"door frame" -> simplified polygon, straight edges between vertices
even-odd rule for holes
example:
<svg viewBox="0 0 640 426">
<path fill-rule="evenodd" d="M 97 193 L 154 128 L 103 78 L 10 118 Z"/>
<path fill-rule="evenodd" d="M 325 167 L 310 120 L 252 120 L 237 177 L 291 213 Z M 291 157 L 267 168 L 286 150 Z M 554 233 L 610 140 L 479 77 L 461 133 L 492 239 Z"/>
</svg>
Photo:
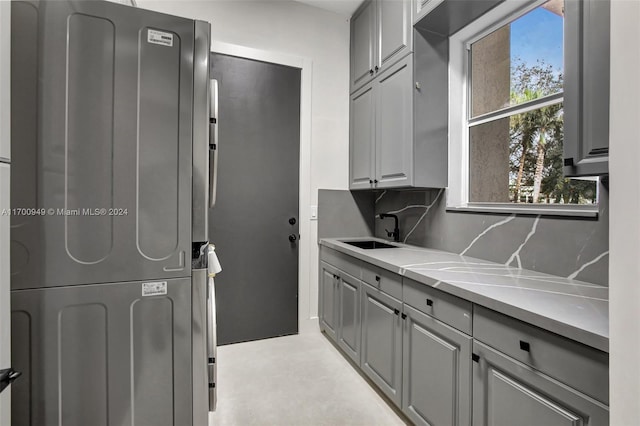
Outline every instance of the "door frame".
<svg viewBox="0 0 640 426">
<path fill-rule="evenodd" d="M 300 242 L 298 246 L 298 326 L 299 334 L 318 331 L 318 317 L 312 314 L 311 297 L 311 270 L 311 224 L 310 209 L 304 206 L 311 206 L 311 129 L 312 107 L 312 70 L 313 62 L 310 58 L 291 55 L 217 41 L 211 41 L 211 52 L 292 67 L 301 70 L 300 105 L 300 139 L 299 182 L 299 200 L 298 213 Z"/>
</svg>

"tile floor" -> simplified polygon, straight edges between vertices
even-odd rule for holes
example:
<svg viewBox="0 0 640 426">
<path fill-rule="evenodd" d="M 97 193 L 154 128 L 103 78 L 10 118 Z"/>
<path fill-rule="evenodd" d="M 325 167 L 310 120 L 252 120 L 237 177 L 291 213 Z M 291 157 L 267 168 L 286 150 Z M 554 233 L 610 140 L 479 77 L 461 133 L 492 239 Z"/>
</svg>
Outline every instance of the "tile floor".
<svg viewBox="0 0 640 426">
<path fill-rule="evenodd" d="M 218 373 L 218 403 L 216 412 L 209 416 L 209 424 L 215 426 L 229 425 L 238 426 L 258 425 L 262 426 L 281 425 L 310 426 L 373 425 L 405 425 L 403 421 L 338 352 L 325 336 L 317 333 L 283 337 L 224 346 L 218 349 L 219 368 Z"/>
</svg>

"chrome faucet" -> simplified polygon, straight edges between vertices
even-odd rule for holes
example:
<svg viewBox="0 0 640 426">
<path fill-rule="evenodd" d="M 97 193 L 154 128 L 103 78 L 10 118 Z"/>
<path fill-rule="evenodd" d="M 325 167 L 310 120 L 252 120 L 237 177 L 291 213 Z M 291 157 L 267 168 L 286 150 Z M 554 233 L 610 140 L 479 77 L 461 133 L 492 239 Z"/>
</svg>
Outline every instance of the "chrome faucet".
<svg viewBox="0 0 640 426">
<path fill-rule="evenodd" d="M 387 232 L 388 237 L 393 237 L 393 241 L 395 242 L 399 242 L 400 240 L 400 233 L 398 223 L 398 219 L 397 215 L 393 214 L 386 213 L 382 213 L 378 215 L 380 219 L 391 218 L 393 218 L 395 223 L 394 230 L 390 231 L 387 229 L 384 230 Z"/>
</svg>

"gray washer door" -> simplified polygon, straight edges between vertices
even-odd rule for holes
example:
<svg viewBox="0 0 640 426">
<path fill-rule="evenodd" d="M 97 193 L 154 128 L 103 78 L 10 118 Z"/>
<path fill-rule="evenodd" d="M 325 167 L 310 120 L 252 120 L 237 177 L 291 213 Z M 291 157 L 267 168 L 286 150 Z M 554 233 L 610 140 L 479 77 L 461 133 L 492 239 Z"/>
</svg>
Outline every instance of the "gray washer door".
<svg viewBox="0 0 640 426">
<path fill-rule="evenodd" d="M 300 110 L 300 69 L 219 54 L 211 54 L 212 75 L 219 83 L 219 158 L 217 202 L 210 215 L 210 241 L 215 244 L 224 270 L 216 279 L 218 344 L 226 344 L 298 333 L 298 237 Z"/>
<path fill-rule="evenodd" d="M 24 214 L 11 216 L 11 283 L 13 289 L 19 289 L 190 276 L 191 227 L 194 21 L 107 2 L 71 0 L 62 2 L 13 2 L 12 7 L 12 92 L 21 94 L 12 98 L 12 125 L 11 209 L 41 209 L 42 215 Z M 159 42 L 153 37 L 166 37 L 169 41 Z"/>
</svg>

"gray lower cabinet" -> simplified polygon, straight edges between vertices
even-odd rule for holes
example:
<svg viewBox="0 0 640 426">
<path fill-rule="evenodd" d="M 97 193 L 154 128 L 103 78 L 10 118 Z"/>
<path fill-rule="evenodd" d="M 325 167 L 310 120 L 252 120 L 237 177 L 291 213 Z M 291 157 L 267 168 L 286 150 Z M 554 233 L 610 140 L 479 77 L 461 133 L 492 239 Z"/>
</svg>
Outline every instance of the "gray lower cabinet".
<svg viewBox="0 0 640 426">
<path fill-rule="evenodd" d="M 338 295 L 337 286 L 338 280 L 337 269 L 321 261 L 320 268 L 320 279 L 319 283 L 320 287 L 319 291 L 320 295 L 319 300 L 319 318 L 321 329 L 330 337 L 337 342 L 337 303 L 338 305 L 337 296 Z"/>
<path fill-rule="evenodd" d="M 401 408 L 402 382 L 402 320 L 400 314 L 402 310 L 402 302 L 363 282 L 362 287 L 362 335 L 361 358 L 360 364 L 363 371 L 397 406 Z"/>
<path fill-rule="evenodd" d="M 608 393 L 608 355 L 599 351 L 438 290 L 326 248 L 321 247 L 319 309 L 320 327 L 360 368 L 371 380 L 416 426 L 609 426 Z M 329 265 L 326 261 L 336 263 L 340 268 Z"/>
<path fill-rule="evenodd" d="M 320 262 L 320 276 L 319 319 L 321 329 L 338 344 L 340 348 L 359 365 L 360 359 L 360 339 L 361 335 L 360 300 L 360 293 L 361 281 L 325 262 Z"/>
<path fill-rule="evenodd" d="M 473 350 L 478 362 L 473 362 L 473 426 L 605 426 L 609 424 L 608 408 L 603 404 L 561 383 L 556 380 L 477 341 L 473 342 Z"/>
<path fill-rule="evenodd" d="M 361 282 L 357 279 L 345 273 L 340 273 L 337 280 L 338 284 L 338 297 L 339 301 L 338 310 L 339 321 L 338 326 L 338 343 L 345 353 L 351 357 L 353 361 L 359 364 L 360 358 L 361 325 L 360 312 L 360 292 Z"/>
<path fill-rule="evenodd" d="M 404 311 L 403 362 L 403 385 L 402 410 L 416 425 L 439 426 L 471 425 L 471 360 L 472 338 L 465 334 L 405 304 Z"/>
</svg>

